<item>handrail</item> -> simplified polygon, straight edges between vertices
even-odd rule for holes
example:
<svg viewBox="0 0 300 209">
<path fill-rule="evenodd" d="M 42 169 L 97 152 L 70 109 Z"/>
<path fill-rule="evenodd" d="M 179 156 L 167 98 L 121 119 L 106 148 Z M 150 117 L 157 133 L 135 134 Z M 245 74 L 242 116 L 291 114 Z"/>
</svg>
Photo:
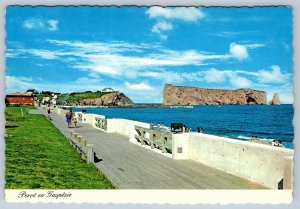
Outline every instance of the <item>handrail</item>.
<svg viewBox="0 0 300 209">
<path fill-rule="evenodd" d="M 104 118 L 95 117 L 95 125 L 96 127 L 101 129 L 105 131 L 107 131 L 107 120 L 108 119 Z"/>
<path fill-rule="evenodd" d="M 141 127 L 139 126 L 135 126 L 135 132 L 136 132 L 135 136 L 136 140 L 142 144 L 142 145 L 146 145 L 144 144 L 151 146 L 151 149 L 157 148 L 161 150 L 162 150 L 163 153 L 168 153 L 166 152 L 172 153 L 172 134 L 169 132 L 159 130 L 155 130 Z"/>
</svg>

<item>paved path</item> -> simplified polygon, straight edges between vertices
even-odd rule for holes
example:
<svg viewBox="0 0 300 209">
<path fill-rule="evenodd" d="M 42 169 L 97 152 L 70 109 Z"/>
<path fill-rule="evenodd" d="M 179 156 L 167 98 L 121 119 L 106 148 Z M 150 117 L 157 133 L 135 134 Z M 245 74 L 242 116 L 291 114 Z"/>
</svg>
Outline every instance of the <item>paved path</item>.
<svg viewBox="0 0 300 209">
<path fill-rule="evenodd" d="M 73 131 L 80 134 L 88 143 L 93 144 L 97 157 L 102 160 L 94 165 L 100 170 L 120 189 L 247 189 L 262 188 L 260 186 L 248 181 L 198 163 L 190 160 L 174 160 L 165 156 L 129 142 L 128 138 L 118 134 L 110 134 L 97 130 L 90 125 L 78 122 L 78 128 L 72 128 Z M 66 137 L 70 138 L 70 132 L 63 116 L 51 113 L 52 122 Z M 30 114 L 45 114 L 44 110 L 30 110 Z"/>
</svg>

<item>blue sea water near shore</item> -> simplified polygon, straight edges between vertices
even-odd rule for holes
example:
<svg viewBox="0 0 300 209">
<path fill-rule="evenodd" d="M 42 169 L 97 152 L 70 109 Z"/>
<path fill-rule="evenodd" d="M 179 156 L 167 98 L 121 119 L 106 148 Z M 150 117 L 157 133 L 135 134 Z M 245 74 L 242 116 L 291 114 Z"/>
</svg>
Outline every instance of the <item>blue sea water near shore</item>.
<svg viewBox="0 0 300 209">
<path fill-rule="evenodd" d="M 204 133 L 244 140 L 250 139 L 252 135 L 270 142 L 274 139 L 283 140 L 283 145 L 288 148 L 293 148 L 293 144 L 294 132 L 292 123 L 294 114 L 293 105 L 289 104 L 285 105 L 235 105 L 213 106 L 194 106 L 194 108 L 111 108 L 85 108 L 88 113 L 92 113 L 104 115 L 110 118 L 122 118 L 150 123 L 151 121 L 155 124 L 162 123 L 166 126 L 170 126 L 170 123 L 174 122 L 178 122 L 182 123 L 196 131 L 197 127 L 204 127 Z M 74 108 L 74 111 L 81 111 L 81 108 Z"/>
</svg>

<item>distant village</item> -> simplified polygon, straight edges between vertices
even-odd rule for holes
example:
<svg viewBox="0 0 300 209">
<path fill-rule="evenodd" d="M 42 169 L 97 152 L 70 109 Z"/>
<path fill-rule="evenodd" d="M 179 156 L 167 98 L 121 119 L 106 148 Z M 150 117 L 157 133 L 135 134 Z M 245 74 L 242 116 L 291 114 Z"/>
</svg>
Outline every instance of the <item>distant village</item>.
<svg viewBox="0 0 300 209">
<path fill-rule="evenodd" d="M 35 89 L 29 89 L 25 92 L 16 92 L 11 94 L 7 94 L 5 100 L 5 104 L 8 105 L 37 105 L 41 104 L 45 105 L 46 104 L 57 105 L 66 104 L 66 99 L 67 99 L 69 95 L 75 94 L 75 92 L 68 94 L 63 94 L 58 92 L 44 91 L 39 92 Z M 107 87 L 97 92 L 107 93 L 118 92 L 109 87 Z M 90 91 L 88 91 L 84 93 L 93 93 Z"/>
</svg>

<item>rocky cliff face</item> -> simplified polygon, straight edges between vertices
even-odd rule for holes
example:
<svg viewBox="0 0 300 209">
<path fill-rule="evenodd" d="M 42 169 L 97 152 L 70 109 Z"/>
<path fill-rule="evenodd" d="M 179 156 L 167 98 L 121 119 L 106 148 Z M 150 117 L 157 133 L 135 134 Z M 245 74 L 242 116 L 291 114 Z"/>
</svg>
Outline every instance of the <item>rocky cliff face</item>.
<svg viewBox="0 0 300 209">
<path fill-rule="evenodd" d="M 82 100 L 79 102 L 81 106 L 82 105 L 92 105 L 90 104 L 98 105 L 117 106 L 124 106 L 133 105 L 133 103 L 131 99 L 130 99 L 125 95 L 121 93 L 117 92 L 113 92 L 104 95 L 99 98 L 87 99 Z"/>
<path fill-rule="evenodd" d="M 266 92 L 250 89 L 225 90 L 221 89 L 210 89 L 190 87 L 180 86 L 174 86 L 170 84 L 165 84 L 163 92 L 163 104 L 166 105 L 241 105 L 248 104 L 246 105 L 255 104 L 267 104 Z"/>
<path fill-rule="evenodd" d="M 273 96 L 272 100 L 268 103 L 271 105 L 279 105 L 281 103 L 279 98 L 279 94 L 278 93 L 274 93 Z"/>
</svg>

